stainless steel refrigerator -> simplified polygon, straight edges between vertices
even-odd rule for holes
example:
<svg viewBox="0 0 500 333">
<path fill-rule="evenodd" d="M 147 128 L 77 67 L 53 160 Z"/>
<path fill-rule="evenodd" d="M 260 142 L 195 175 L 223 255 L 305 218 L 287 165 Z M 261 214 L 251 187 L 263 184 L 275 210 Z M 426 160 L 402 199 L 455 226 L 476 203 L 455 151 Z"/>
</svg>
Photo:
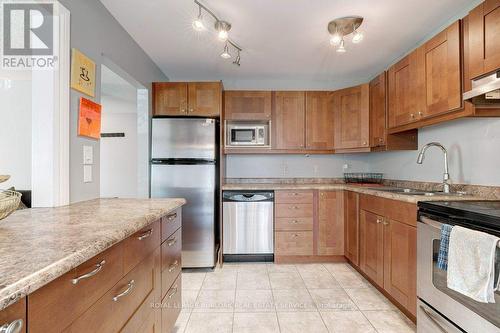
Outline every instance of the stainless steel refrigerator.
<svg viewBox="0 0 500 333">
<path fill-rule="evenodd" d="M 186 198 L 187 202 L 182 211 L 182 267 L 214 267 L 216 262 L 216 238 L 217 232 L 216 215 L 217 181 L 218 159 L 217 124 L 215 119 L 187 118 L 153 118 L 152 122 L 151 173 L 151 198 L 174 197 Z"/>
</svg>

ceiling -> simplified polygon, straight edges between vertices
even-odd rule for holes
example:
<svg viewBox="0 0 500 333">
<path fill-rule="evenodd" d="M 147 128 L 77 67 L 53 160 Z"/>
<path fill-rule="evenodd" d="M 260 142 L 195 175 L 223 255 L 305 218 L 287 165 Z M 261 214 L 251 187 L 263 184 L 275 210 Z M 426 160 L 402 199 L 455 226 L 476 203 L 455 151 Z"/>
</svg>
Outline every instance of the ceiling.
<svg viewBox="0 0 500 333">
<path fill-rule="evenodd" d="M 376 0 L 200 0 L 221 19 L 229 21 L 233 25 L 229 36 L 243 48 L 241 67 L 234 66 L 231 61 L 220 58 L 223 47 L 212 31 L 196 32 L 191 28 L 191 22 L 197 15 L 197 7 L 192 0 L 100 0 L 104 5 L 171 80 L 223 80 L 226 88 L 265 89 L 304 89 L 337 88 L 367 81 L 410 50 L 417 44 L 455 17 L 473 7 L 479 0 Z M 339 55 L 329 43 L 329 37 L 326 27 L 331 19 L 349 15 L 358 15 L 366 18 L 360 30 L 364 32 L 365 38 L 361 44 L 346 43 L 347 53 Z M 206 14 L 204 22 L 212 22 Z"/>
</svg>

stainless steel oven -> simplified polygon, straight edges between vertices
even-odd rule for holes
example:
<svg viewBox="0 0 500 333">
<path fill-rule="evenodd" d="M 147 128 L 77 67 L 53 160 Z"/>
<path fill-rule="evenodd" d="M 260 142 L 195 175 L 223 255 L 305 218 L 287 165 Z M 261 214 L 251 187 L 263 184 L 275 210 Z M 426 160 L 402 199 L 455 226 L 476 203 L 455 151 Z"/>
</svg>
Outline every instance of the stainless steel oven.
<svg viewBox="0 0 500 333">
<path fill-rule="evenodd" d="M 417 332 L 422 333 L 445 332 L 496 333 L 500 332 L 500 293 L 495 293 L 495 303 L 481 303 L 459 293 L 447 288 L 447 272 L 437 267 L 437 261 L 440 244 L 440 231 L 442 223 L 467 227 L 496 234 L 495 230 L 479 226 L 473 219 L 461 217 L 442 210 L 438 207 L 435 211 L 420 207 L 417 228 L 417 294 L 418 298 L 417 311 Z M 497 250 L 496 263 L 498 273 L 500 266 L 500 256 Z"/>
<path fill-rule="evenodd" d="M 231 147 L 270 147 L 271 144 L 270 139 L 270 121 L 262 122 L 245 122 L 242 121 L 238 122 L 226 122 L 226 146 Z"/>
</svg>

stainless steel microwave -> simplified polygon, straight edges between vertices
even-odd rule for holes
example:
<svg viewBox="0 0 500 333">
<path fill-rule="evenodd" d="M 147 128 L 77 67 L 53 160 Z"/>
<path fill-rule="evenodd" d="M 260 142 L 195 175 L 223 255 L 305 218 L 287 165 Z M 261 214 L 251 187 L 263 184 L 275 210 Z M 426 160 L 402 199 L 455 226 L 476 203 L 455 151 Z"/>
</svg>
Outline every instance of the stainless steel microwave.
<svg viewBox="0 0 500 333">
<path fill-rule="evenodd" d="M 230 122 L 226 123 L 226 147 L 270 147 L 270 121 L 268 122 Z"/>
</svg>

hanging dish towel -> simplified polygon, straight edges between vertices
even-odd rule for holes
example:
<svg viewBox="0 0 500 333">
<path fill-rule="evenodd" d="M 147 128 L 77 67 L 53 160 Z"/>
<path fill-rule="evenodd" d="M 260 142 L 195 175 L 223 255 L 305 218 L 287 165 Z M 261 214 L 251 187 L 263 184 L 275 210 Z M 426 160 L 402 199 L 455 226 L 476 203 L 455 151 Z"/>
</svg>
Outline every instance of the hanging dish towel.
<svg viewBox="0 0 500 333">
<path fill-rule="evenodd" d="M 495 256 L 498 243 L 500 239 L 492 235 L 458 226 L 454 226 L 451 231 L 448 254 L 447 287 L 469 297 L 479 302 L 488 303 L 495 303 L 494 294 L 498 289 L 500 281 L 495 281 Z"/>
<path fill-rule="evenodd" d="M 440 246 L 438 256 L 437 264 L 438 268 L 439 268 L 446 271 L 448 266 L 448 260 L 449 240 L 451 231 L 453 227 L 453 226 L 446 224 L 442 224 L 441 228 L 440 239 Z"/>
</svg>

